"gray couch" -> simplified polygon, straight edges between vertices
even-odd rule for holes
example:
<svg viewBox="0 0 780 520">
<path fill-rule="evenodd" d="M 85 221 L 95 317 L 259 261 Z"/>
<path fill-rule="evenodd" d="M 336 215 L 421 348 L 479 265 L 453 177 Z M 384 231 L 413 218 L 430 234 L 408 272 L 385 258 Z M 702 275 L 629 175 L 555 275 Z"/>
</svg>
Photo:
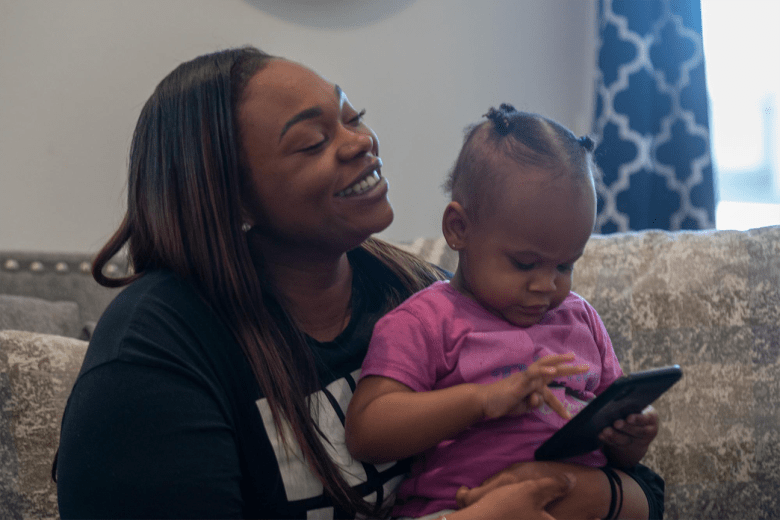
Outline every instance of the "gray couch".
<svg viewBox="0 0 780 520">
<path fill-rule="evenodd" d="M 118 289 L 110 289 L 99 286 L 91 276 L 91 257 L 83 254 L 35 253 L 25 252 L 0 252 L 0 330 L 15 329 L 84 339 L 88 339 L 94 325 L 107 305 L 117 293 Z M 127 272 L 127 260 L 120 256 L 106 266 L 106 272 L 112 274 Z"/>
<path fill-rule="evenodd" d="M 667 486 L 666 519 L 713 519 L 780 518 L 780 226 L 747 231 L 675 232 L 652 231 L 593 237 L 575 271 L 574 290 L 590 301 L 601 314 L 626 372 L 676 363 L 681 365 L 685 374 L 681 382 L 655 404 L 662 418 L 661 431 L 644 462 L 664 476 Z M 87 273 L 89 257 L 76 255 L 0 253 L 0 321 L 0 332 L 0 518 L 56 518 L 56 491 L 50 479 L 50 463 L 57 444 L 61 412 L 80 365 L 91 326 L 116 291 L 100 288 Z M 441 239 L 421 239 L 402 246 L 451 270 L 458 260 Z M 113 269 L 118 272 L 126 269 L 121 261 Z"/>
</svg>

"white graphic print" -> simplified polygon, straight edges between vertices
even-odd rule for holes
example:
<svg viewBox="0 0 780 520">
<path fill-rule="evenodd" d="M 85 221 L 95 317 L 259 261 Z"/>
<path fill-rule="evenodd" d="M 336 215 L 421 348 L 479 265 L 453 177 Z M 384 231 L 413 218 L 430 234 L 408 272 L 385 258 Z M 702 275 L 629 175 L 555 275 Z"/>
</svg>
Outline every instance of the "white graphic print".
<svg viewBox="0 0 780 520">
<path fill-rule="evenodd" d="M 340 378 L 326 387 L 326 391 L 334 398 L 332 402 L 323 390 L 313 395 L 311 403 L 313 414 L 318 414 L 320 428 L 332 445 L 325 444 L 330 456 L 338 464 L 347 483 L 354 486 L 367 481 L 365 465 L 351 457 L 345 445 L 345 433 L 342 421 L 352 394 L 352 390 L 346 378 Z M 288 424 L 284 422 L 284 434 L 288 440 L 286 450 L 273 422 L 271 411 L 266 399 L 260 399 L 256 403 L 273 448 L 283 481 L 287 500 L 292 501 L 318 497 L 323 494 L 323 486 L 311 472 L 303 457 L 299 444 L 293 438 Z M 333 519 L 333 507 L 308 511 L 307 519 Z M 385 484 L 385 498 L 391 497 L 403 476 L 398 476 Z M 392 466 L 394 462 L 374 467 L 380 472 Z M 350 374 L 355 382 L 359 377 L 360 369 Z M 376 492 L 364 498 L 370 501 L 376 501 Z"/>
</svg>

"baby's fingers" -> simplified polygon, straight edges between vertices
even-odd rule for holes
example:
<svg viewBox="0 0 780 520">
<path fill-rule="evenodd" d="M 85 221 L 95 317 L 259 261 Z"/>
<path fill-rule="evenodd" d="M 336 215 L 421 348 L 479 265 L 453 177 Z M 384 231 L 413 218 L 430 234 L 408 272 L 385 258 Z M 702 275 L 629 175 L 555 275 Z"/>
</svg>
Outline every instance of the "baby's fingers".
<svg viewBox="0 0 780 520">
<path fill-rule="evenodd" d="M 568 353 L 560 354 L 554 354 L 545 356 L 538 359 L 531 365 L 546 366 L 557 365 L 563 363 L 574 361 L 576 357 L 572 351 Z"/>
<path fill-rule="evenodd" d="M 643 444 L 649 444 L 656 436 L 658 432 L 658 425 L 656 414 L 649 415 L 641 414 L 634 414 L 623 420 L 618 420 L 610 427 L 605 428 L 601 433 L 600 439 L 607 444 L 618 446 L 625 446 L 634 442 L 639 442 Z"/>
<path fill-rule="evenodd" d="M 658 414 L 656 410 L 649 404 L 640 414 L 635 414 L 629 415 L 627 419 L 626 419 L 629 424 L 636 425 L 645 425 L 658 424 L 659 420 Z"/>
<path fill-rule="evenodd" d="M 547 384 L 555 378 L 581 374 L 589 370 L 587 365 L 567 365 L 575 359 L 573 352 L 567 354 L 550 355 L 541 358 L 534 362 L 528 369 L 526 373 L 531 378 L 543 378 Z"/>
<path fill-rule="evenodd" d="M 556 378 L 560 377 L 576 375 L 586 373 L 589 367 L 588 365 L 566 365 L 564 366 L 558 366 L 556 369 Z"/>
<path fill-rule="evenodd" d="M 571 415 L 565 407 L 557 397 L 550 391 L 549 387 L 543 387 L 542 392 L 543 398 L 546 404 L 556 413 L 561 417 L 567 420 L 571 419 Z"/>
</svg>

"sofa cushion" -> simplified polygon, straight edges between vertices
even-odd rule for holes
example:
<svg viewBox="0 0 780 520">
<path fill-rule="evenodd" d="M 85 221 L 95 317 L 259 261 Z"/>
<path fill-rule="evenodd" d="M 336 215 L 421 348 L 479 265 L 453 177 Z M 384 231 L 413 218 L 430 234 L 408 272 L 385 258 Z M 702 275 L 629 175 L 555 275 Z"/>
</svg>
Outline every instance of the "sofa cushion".
<svg viewBox="0 0 780 520">
<path fill-rule="evenodd" d="M 0 294 L 0 330 L 20 330 L 73 337 L 79 337 L 82 331 L 83 325 L 81 321 L 79 305 L 71 301 L 60 301 L 54 302 L 38 298 Z"/>
<path fill-rule="evenodd" d="M 672 364 L 681 364 L 685 377 L 655 405 L 661 417 L 661 429 L 644 462 L 664 476 L 667 486 L 667 518 L 771 518 L 780 512 L 780 294 L 780 226 L 747 231 L 669 232 L 653 231 L 593 237 L 575 268 L 573 288 L 599 310 L 625 372 Z"/>
<path fill-rule="evenodd" d="M 87 346 L 86 342 L 72 338 L 21 331 L 0 331 L 0 468 L 0 506 L 3 519 L 42 518 L 58 518 L 56 487 L 51 478 L 51 466 L 59 441 L 60 422 L 66 401 L 80 368 Z"/>
</svg>

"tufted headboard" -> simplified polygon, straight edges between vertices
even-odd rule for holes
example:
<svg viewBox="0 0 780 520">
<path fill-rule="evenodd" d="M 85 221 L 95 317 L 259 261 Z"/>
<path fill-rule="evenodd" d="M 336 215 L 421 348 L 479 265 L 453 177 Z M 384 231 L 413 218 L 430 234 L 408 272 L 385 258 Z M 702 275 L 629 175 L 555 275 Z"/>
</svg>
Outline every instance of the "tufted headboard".
<svg viewBox="0 0 780 520">
<path fill-rule="evenodd" d="M 91 275 L 91 255 L 76 253 L 36 253 L 32 252 L 0 251 L 0 329 L 19 329 L 86 339 L 90 329 L 119 290 L 102 287 L 95 282 Z M 106 267 L 107 275 L 127 272 L 127 260 L 119 256 Z"/>
</svg>

